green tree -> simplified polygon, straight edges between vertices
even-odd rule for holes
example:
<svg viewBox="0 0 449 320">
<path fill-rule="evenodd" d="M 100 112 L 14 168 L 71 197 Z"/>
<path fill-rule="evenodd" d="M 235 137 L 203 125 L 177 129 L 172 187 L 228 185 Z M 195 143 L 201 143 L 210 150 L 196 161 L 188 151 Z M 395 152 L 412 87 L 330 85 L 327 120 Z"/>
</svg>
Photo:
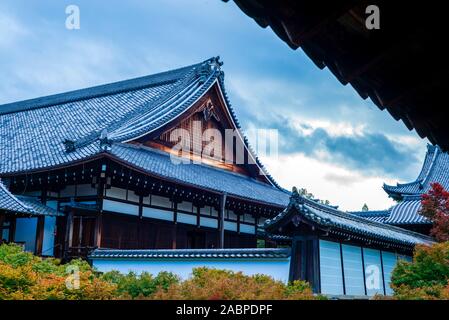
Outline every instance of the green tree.
<svg viewBox="0 0 449 320">
<path fill-rule="evenodd" d="M 391 285 L 397 298 L 404 299 L 449 299 L 449 241 L 442 243 L 437 243 L 430 246 L 421 245 L 416 247 L 413 260 L 413 262 L 399 261 L 392 274 L 391 281 Z"/>
</svg>

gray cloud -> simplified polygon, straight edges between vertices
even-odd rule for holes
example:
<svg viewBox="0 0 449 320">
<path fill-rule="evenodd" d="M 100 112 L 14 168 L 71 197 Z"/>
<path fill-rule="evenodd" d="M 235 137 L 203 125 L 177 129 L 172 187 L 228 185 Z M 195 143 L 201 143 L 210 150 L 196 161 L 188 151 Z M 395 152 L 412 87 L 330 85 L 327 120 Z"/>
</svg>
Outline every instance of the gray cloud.
<svg viewBox="0 0 449 320">
<path fill-rule="evenodd" d="M 373 175 L 385 175 L 403 178 L 409 178 L 409 170 L 419 159 L 416 158 L 415 151 L 405 146 L 399 144 L 395 142 L 382 133 L 364 132 L 360 134 L 348 135 L 332 135 L 323 128 L 318 128 L 312 129 L 309 125 L 304 123 L 298 124 L 300 128 L 306 129 L 309 131 L 307 135 L 293 127 L 292 123 L 287 119 L 281 117 L 270 122 L 270 127 L 279 129 L 279 145 L 281 154 L 286 154 L 301 153 L 307 156 L 331 163 L 335 163 L 350 169 L 360 171 L 366 174 Z M 343 182 L 341 177 L 331 176 L 329 180 L 334 180 L 338 179 Z M 349 183 L 345 176 L 345 184 Z"/>
</svg>

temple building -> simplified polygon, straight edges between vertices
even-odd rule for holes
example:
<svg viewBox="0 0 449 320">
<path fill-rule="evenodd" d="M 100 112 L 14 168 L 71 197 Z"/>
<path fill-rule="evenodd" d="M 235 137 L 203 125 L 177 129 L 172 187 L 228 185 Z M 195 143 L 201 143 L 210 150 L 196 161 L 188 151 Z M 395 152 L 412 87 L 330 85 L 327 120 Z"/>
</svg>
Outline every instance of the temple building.
<svg viewBox="0 0 449 320">
<path fill-rule="evenodd" d="M 383 188 L 388 195 L 399 203 L 386 210 L 351 212 L 354 214 L 370 220 L 401 227 L 428 235 L 431 228 L 431 222 L 427 219 L 419 214 L 421 207 L 421 195 L 427 193 L 431 188 L 431 184 L 436 182 L 441 184 L 447 190 L 449 190 L 449 154 L 444 152 L 437 146 L 427 145 L 427 152 L 421 170 L 415 181 L 394 186 L 384 184 Z"/>
<path fill-rule="evenodd" d="M 0 176 L 2 183 L 0 206 L 4 240 L 22 242 L 21 233 L 29 232 L 25 245 L 37 254 L 52 255 L 63 258 L 79 256 L 85 257 L 92 249 L 101 247 L 123 249 L 225 248 L 256 247 L 258 223 L 276 215 L 288 204 L 289 193 L 284 190 L 268 175 L 243 136 L 224 87 L 224 75 L 217 57 L 194 65 L 154 75 L 56 95 L 18 102 L 0 106 Z M 234 133 L 233 163 L 220 154 L 196 161 L 206 143 L 196 134 L 195 129 L 201 134 L 209 129 L 216 129 L 225 136 L 225 129 L 232 129 Z M 186 154 L 172 154 L 177 141 L 171 141 L 171 132 L 180 128 L 192 136 L 190 162 L 178 164 L 173 160 Z M 44 230 L 53 230 L 54 244 L 52 249 L 43 250 Z M 42 204 L 42 211 L 32 210 L 22 196 Z M 238 145 L 242 146 L 243 163 L 237 163 Z"/>
<path fill-rule="evenodd" d="M 248 274 L 264 273 L 284 282 L 297 279 L 309 280 L 315 292 L 333 295 L 366 296 L 391 293 L 389 285 L 391 271 L 398 259 L 410 259 L 415 245 L 432 243 L 432 239 L 424 235 L 345 212 L 299 195 L 295 189 L 291 192 L 281 188 L 268 173 L 242 133 L 225 90 L 222 64 L 217 57 L 175 70 L 134 79 L 0 106 L 0 233 L 2 241 L 20 243 L 26 250 L 42 256 L 52 256 L 67 260 L 77 257 L 87 258 L 99 271 L 171 271 L 186 277 L 196 265 L 242 271 Z M 419 181 L 411 184 L 408 193 L 401 187 L 384 187 L 393 195 L 399 197 L 413 196 L 424 191 L 446 155 L 429 147 L 429 155 Z M 212 143 L 223 148 L 209 148 Z"/>
</svg>

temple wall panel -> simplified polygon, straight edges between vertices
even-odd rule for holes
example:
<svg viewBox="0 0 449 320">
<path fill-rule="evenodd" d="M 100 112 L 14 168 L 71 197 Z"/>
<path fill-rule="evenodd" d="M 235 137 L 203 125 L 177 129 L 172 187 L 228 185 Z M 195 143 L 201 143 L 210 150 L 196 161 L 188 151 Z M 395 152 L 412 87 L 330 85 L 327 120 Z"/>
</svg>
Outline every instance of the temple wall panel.
<svg viewBox="0 0 449 320">
<path fill-rule="evenodd" d="M 37 217 L 33 217 L 31 218 L 17 218 L 16 221 L 15 239 L 13 240 L 17 243 L 23 243 L 25 250 L 34 253 L 35 249 L 36 241 Z"/>
</svg>

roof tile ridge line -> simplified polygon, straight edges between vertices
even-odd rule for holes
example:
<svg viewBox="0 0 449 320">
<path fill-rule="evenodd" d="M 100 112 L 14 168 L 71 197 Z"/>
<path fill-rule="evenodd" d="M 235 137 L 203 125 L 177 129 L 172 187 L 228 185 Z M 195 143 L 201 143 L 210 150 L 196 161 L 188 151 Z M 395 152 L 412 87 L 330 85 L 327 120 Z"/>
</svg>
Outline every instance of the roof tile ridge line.
<svg viewBox="0 0 449 320">
<path fill-rule="evenodd" d="M 389 209 L 384 209 L 386 210 L 379 210 L 361 211 L 346 211 L 347 213 L 352 214 L 363 217 L 364 216 L 372 216 L 370 217 L 376 216 L 380 216 L 383 214 L 387 214 L 389 213 Z"/>
<path fill-rule="evenodd" d="M 201 71 L 208 67 L 208 79 L 216 70 L 210 68 L 212 62 L 219 58 L 212 57 L 200 63 L 190 66 L 191 70 L 185 74 L 182 78 L 178 79 L 178 81 L 174 83 L 173 87 L 166 90 L 166 92 L 162 95 L 158 95 L 155 100 L 148 101 L 154 104 L 163 102 L 165 103 L 169 100 L 179 95 L 183 90 L 175 90 L 181 88 L 185 88 L 186 84 L 200 77 L 199 71 Z M 122 125 L 130 123 L 135 119 L 129 119 L 120 125 Z M 204 79 L 199 82 L 203 84 L 207 82 L 207 78 L 205 81 Z M 204 69 L 198 69 L 198 67 L 202 67 Z M 138 115 L 139 115 L 139 112 L 134 112 Z"/>
<path fill-rule="evenodd" d="M 264 174 L 273 185 L 278 188 L 282 190 L 283 189 L 272 176 L 261 162 L 255 153 L 246 136 L 243 132 L 235 113 L 226 90 L 226 87 L 224 81 L 224 75 L 222 72 L 218 78 L 220 86 L 221 84 L 223 94 L 230 113 L 237 128 L 240 132 L 248 149 L 256 161 L 257 165 L 260 167 Z"/>
<path fill-rule="evenodd" d="M 348 218 L 349 220 L 366 223 L 370 225 L 372 225 L 386 229 L 388 229 L 400 232 L 405 234 L 409 234 L 409 235 L 422 237 L 424 239 L 429 239 L 434 240 L 431 238 L 415 232 L 401 228 L 370 220 L 354 215 L 348 214 L 344 212 L 334 209 L 329 208 L 331 212 L 327 212 L 330 213 L 335 213 L 339 216 L 343 218 Z M 294 200 L 297 201 L 297 199 Z M 323 207 L 326 208 L 328 207 Z"/>
<path fill-rule="evenodd" d="M 271 187 L 265 183 L 261 182 L 256 179 L 241 174 L 237 172 L 230 171 L 220 168 L 215 167 L 206 163 L 200 163 L 191 163 L 189 164 L 205 167 L 210 169 L 219 171 L 229 175 L 236 176 L 240 178 L 243 178 L 250 181 L 266 187 Z M 142 150 L 146 152 L 153 152 L 165 157 L 170 157 L 170 153 L 164 151 L 140 144 L 133 144 L 122 142 L 113 142 L 117 146 L 131 149 Z M 282 192 L 286 190 L 280 190 L 276 188 L 274 190 Z"/>
<path fill-rule="evenodd" d="M 160 122 L 169 115 L 173 115 L 177 118 L 176 112 L 185 107 L 186 102 L 179 104 L 176 99 L 184 98 L 185 101 L 189 101 L 201 90 L 201 86 L 197 85 L 201 83 L 199 79 L 194 79 L 194 80 L 177 92 L 177 94 L 160 104 L 161 110 L 149 110 L 143 114 L 137 114 L 134 118 L 130 119 L 112 133 L 112 139 L 116 141 L 128 141 L 148 134 L 152 124 Z M 180 114 L 184 113 L 184 109 Z M 159 126 L 162 127 L 165 123 Z"/>
<path fill-rule="evenodd" d="M 196 73 L 197 69 L 193 68 L 181 78 L 176 82 L 174 83 L 173 87 L 169 88 L 162 94 L 157 96 L 153 99 L 146 102 L 142 104 L 138 110 L 133 110 L 132 115 L 127 117 L 128 119 L 122 123 L 118 124 L 121 126 L 126 125 L 137 119 L 135 117 L 141 116 L 140 111 L 143 111 L 139 109 L 141 109 L 151 103 L 152 105 L 163 103 L 177 96 L 181 90 L 177 89 L 183 89 L 185 84 L 190 82 L 195 79 L 197 75 Z M 120 127 L 112 129 L 117 131 Z"/>
<path fill-rule="evenodd" d="M 12 102 L 4 104 L 0 104 L 0 115 L 13 113 L 49 107 L 59 104 L 68 103 L 83 100 L 129 91 L 137 90 L 146 87 L 150 87 L 160 85 L 166 83 L 173 82 L 174 80 L 169 80 L 159 81 L 149 84 L 139 86 L 137 85 L 133 87 L 123 87 L 115 90 L 109 87 L 117 85 L 139 80 L 146 79 L 153 77 L 161 76 L 182 71 L 184 69 L 194 68 L 204 62 L 193 64 L 193 65 L 182 67 L 153 74 L 109 83 L 73 90 L 63 92 L 29 99 Z M 56 101 L 45 103 L 39 100 L 52 99 L 56 100 L 70 94 L 74 95 L 78 94 L 79 96 L 64 99 L 61 101 Z M 2 112 L 2 107 L 11 107 L 15 105 L 25 105 L 17 110 L 13 110 Z M 103 89 L 102 92 L 93 93 L 82 95 L 82 93 L 94 89 L 99 90 Z M 34 102 L 38 105 L 36 106 L 30 106 L 30 104 Z M 107 91 L 108 87 L 110 91 Z"/>
<path fill-rule="evenodd" d="M 189 108 L 191 106 L 198 101 L 203 94 L 212 87 L 216 79 L 217 74 L 216 70 L 212 71 L 207 80 L 203 83 L 197 79 L 195 80 L 195 84 L 200 82 L 200 86 L 196 88 L 189 87 L 189 92 L 186 93 L 188 97 L 184 101 L 177 109 L 184 109 L 178 114 L 174 116 L 173 120 L 177 118 L 186 112 Z M 136 133 L 132 135 L 124 133 L 122 135 L 118 135 L 119 139 L 117 141 L 125 142 L 129 141 L 133 139 L 137 139 L 147 134 L 149 124 L 144 127 L 139 128 Z M 152 131 L 156 130 L 160 128 L 166 124 L 164 123 L 157 127 L 152 129 Z M 163 115 L 157 119 L 159 121 L 165 117 Z M 172 104 L 177 101 L 175 101 L 170 104 Z"/>
<path fill-rule="evenodd" d="M 31 213 L 32 213 L 32 208 L 28 206 L 18 199 L 15 195 L 10 192 L 2 182 L 0 178 L 0 189 L 2 189 L 5 193 L 11 197 L 11 199 L 21 206 L 27 211 Z"/>
<path fill-rule="evenodd" d="M 172 98 L 172 96 L 178 94 L 179 90 L 175 90 L 183 87 L 180 85 L 183 85 L 192 79 L 192 74 L 195 75 L 196 67 L 194 67 L 181 78 L 177 80 L 174 84 L 175 88 L 166 88 L 162 95 L 159 95 L 145 102 L 140 104 L 140 106 L 135 109 L 124 115 L 112 125 L 112 131 L 110 128 L 108 131 L 112 132 L 119 129 L 122 126 L 136 119 L 143 110 L 150 104 L 155 104 L 159 103 L 159 100 L 168 99 Z M 96 131 L 82 138 L 75 141 L 75 148 L 81 148 L 90 144 L 94 141 L 100 136 L 101 132 Z"/>
</svg>

